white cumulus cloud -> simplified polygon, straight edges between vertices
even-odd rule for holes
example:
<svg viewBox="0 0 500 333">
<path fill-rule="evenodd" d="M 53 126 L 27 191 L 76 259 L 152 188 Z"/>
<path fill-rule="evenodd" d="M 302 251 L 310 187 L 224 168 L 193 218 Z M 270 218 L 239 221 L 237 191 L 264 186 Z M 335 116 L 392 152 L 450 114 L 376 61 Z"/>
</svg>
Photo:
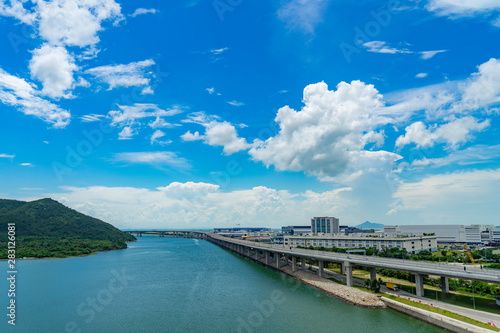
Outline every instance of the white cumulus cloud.
<svg viewBox="0 0 500 333">
<path fill-rule="evenodd" d="M 27 82 L 24 79 L 11 75 L 0 68 L 0 100 L 3 104 L 13 106 L 25 114 L 34 116 L 46 122 L 51 124 L 56 128 L 64 128 L 69 124 L 71 115 L 68 111 L 64 110 L 47 100 L 36 95 L 40 94 Z"/>
<path fill-rule="evenodd" d="M 480 164 L 493 161 L 496 159 L 500 158 L 500 145 L 494 145 L 490 146 L 484 145 L 476 145 L 462 150 L 453 151 L 448 156 L 437 158 L 428 158 L 424 157 L 423 159 L 414 160 L 411 165 L 417 167 L 426 166 L 439 167 L 453 165 L 467 166 L 469 165 Z"/>
<path fill-rule="evenodd" d="M 461 144 L 468 142 L 472 137 L 472 132 L 480 132 L 490 125 L 490 121 L 487 119 L 482 122 L 471 116 L 455 119 L 439 126 L 433 126 L 429 128 L 422 122 L 416 122 L 405 128 L 406 134 L 399 137 L 396 141 L 396 146 L 401 147 L 409 144 L 414 143 L 419 147 L 431 147 L 436 143 L 440 143 L 444 142 L 452 148 L 456 148 Z"/>
<path fill-rule="evenodd" d="M 500 215 L 500 209 L 497 199 L 500 195 L 500 169 L 494 170 L 482 170 L 462 171 L 444 174 L 430 175 L 417 182 L 406 182 L 401 184 L 393 195 L 393 209 L 398 212 L 393 215 L 400 220 L 404 220 L 408 224 L 422 224 L 422 222 L 429 224 L 469 224 L 473 221 L 481 221 L 481 224 L 494 224 L 498 223 L 490 217 Z"/>
<path fill-rule="evenodd" d="M 227 102 L 227 103 L 233 106 L 236 106 L 237 107 L 245 105 L 245 103 L 234 100 L 230 101 Z"/>
<path fill-rule="evenodd" d="M 148 86 L 151 80 L 152 74 L 148 72 L 148 69 L 156 63 L 151 59 L 142 61 L 129 63 L 130 64 L 106 65 L 93 68 L 86 71 L 86 73 L 94 76 L 99 80 L 108 84 L 109 86 L 109 90 L 119 87 Z M 146 94 L 151 94 L 152 90 L 149 86 L 150 89 L 145 91 Z"/>
<path fill-rule="evenodd" d="M 32 78 L 41 81 L 43 85 L 42 93 L 52 98 L 69 97 L 72 95 L 66 94 L 67 90 L 72 88 L 74 81 L 73 74 L 78 68 L 74 61 L 74 58 L 69 54 L 65 48 L 61 47 L 44 44 L 41 48 L 34 50 L 32 59 L 30 61 L 29 67 Z"/>
<path fill-rule="evenodd" d="M 157 104 L 136 103 L 133 105 L 117 105 L 118 110 L 113 110 L 108 113 L 107 117 L 111 119 L 111 125 L 124 129 L 119 135 L 119 139 L 129 139 L 136 134 L 140 128 L 145 127 L 145 124 L 140 120 L 150 118 L 155 118 L 154 121 L 149 122 L 148 127 L 153 129 L 165 127 L 172 127 L 176 126 L 166 122 L 162 117 L 169 117 L 183 112 L 182 107 L 177 106 L 166 110 L 159 108 Z"/>
<path fill-rule="evenodd" d="M 197 228 L 234 226 L 234 220 L 244 225 L 253 225 L 259 220 L 259 226 L 280 228 L 285 220 L 290 224 L 308 224 L 311 217 L 319 212 L 336 217 L 345 207 L 345 201 L 341 195 L 350 189 L 346 188 L 322 192 L 307 191 L 296 194 L 263 186 L 259 186 L 247 189 L 224 192 L 219 184 L 188 182 L 184 183 L 174 182 L 165 186 L 154 189 L 127 187 L 110 187 L 100 186 L 78 187 L 63 187 L 61 192 L 48 195 L 70 207 L 113 224 L 121 228 Z"/>
<path fill-rule="evenodd" d="M 406 49 L 399 49 L 391 47 L 388 46 L 386 42 L 382 41 L 371 41 L 363 44 L 364 47 L 366 47 L 368 52 L 381 53 L 391 54 L 402 53 L 413 53 L 413 52 Z"/>
<path fill-rule="evenodd" d="M 118 140 L 127 140 L 132 139 L 133 136 L 137 134 L 137 132 L 129 126 L 125 126 L 119 134 Z"/>
<path fill-rule="evenodd" d="M 18 1 L 14 0 L 9 2 L 5 1 L 0 2 L 0 15 L 10 17 L 16 18 L 23 23 L 30 25 L 34 24 L 37 18 L 35 13 L 24 8 L 25 1 Z"/>
<path fill-rule="evenodd" d="M 37 91 L 34 85 L 19 78 L 15 90 L 8 87 L 14 80 L 1 72 L 3 82 L 0 87 L 0 101 L 7 105 L 13 106 L 26 114 L 33 115 L 60 128 L 64 127 L 69 123 L 70 117 L 69 112 L 38 96 L 44 95 L 54 99 L 74 97 L 71 90 L 77 86 L 88 87 L 88 82 L 81 77 L 75 82 L 72 74 L 79 68 L 75 63 L 75 58 L 82 60 L 94 57 L 100 51 L 96 46 L 99 42 L 99 32 L 104 30 L 103 22 L 111 22 L 115 25 L 123 18 L 120 5 L 113 0 L 54 0 L 50 1 L 38 0 L 34 1 L 14 0 L 0 2 L 0 16 L 12 17 L 34 28 L 34 38 L 38 37 L 46 43 L 39 48 L 32 51 L 33 55 L 29 65 L 32 78 L 41 82 L 43 86 L 42 91 Z M 79 47 L 71 50 L 77 55 L 68 54 L 67 47 Z"/>
<path fill-rule="evenodd" d="M 420 52 L 421 56 L 422 59 L 425 60 L 433 58 L 436 55 L 440 53 L 446 52 L 448 50 L 434 50 L 432 51 L 424 51 Z"/>
<path fill-rule="evenodd" d="M 500 60 L 493 58 L 477 67 L 479 72 L 474 73 L 462 86 L 463 91 L 461 100 L 455 103 L 454 107 L 461 110 L 475 110 L 487 107 L 488 106 L 500 102 Z"/>
<path fill-rule="evenodd" d="M 113 0 L 64 0 L 42 1 L 38 1 L 35 9 L 38 21 L 38 28 L 40 36 L 49 42 L 54 45 L 63 45 L 84 47 L 94 45 L 99 42 L 98 32 L 102 30 L 102 21 L 110 20 L 116 23 L 123 18 L 120 5 Z"/>
<path fill-rule="evenodd" d="M 472 16 L 476 14 L 496 10 L 500 10 L 500 3 L 495 0 L 430 0 L 427 6 L 427 10 L 436 12 L 438 15 L 447 16 L 451 15 L 454 16 Z"/>
<path fill-rule="evenodd" d="M 350 84 L 343 82 L 339 83 L 336 90 L 328 90 L 328 86 L 323 82 L 309 85 L 304 89 L 303 108 L 299 111 L 294 110 L 287 106 L 280 108 L 275 120 L 279 125 L 279 133 L 265 141 L 255 140 L 249 152 L 254 160 L 261 161 L 267 166 L 273 165 L 278 170 L 304 171 L 310 174 L 321 177 L 335 177 L 349 170 L 357 169 L 358 172 L 363 172 L 362 166 L 366 160 L 373 165 L 378 165 L 377 161 L 387 165 L 401 157 L 396 154 L 384 151 L 373 151 L 365 150 L 365 146 L 371 143 L 379 144 L 383 138 L 383 133 L 376 134 L 376 128 L 392 121 L 382 115 L 383 102 L 382 97 L 374 87 L 359 81 L 354 81 Z"/>
<path fill-rule="evenodd" d="M 161 141 L 159 139 L 166 136 L 166 135 L 163 131 L 159 130 L 156 130 L 152 135 L 150 140 L 151 144 L 157 143 L 161 145 L 165 145 L 170 143 L 172 142 L 171 140 Z"/>
<path fill-rule="evenodd" d="M 290 0 L 283 2 L 282 6 L 277 11 L 277 15 L 280 20 L 284 22 L 289 29 L 298 30 L 307 33 L 314 33 L 315 29 L 324 19 L 325 12 L 330 0 Z"/>
<path fill-rule="evenodd" d="M 82 122 L 93 122 L 100 121 L 103 117 L 104 119 L 105 115 L 95 114 L 87 114 L 89 115 L 84 115 L 80 117 L 80 118 Z"/>
<path fill-rule="evenodd" d="M 134 124 L 137 120 L 145 118 L 156 117 L 163 117 L 172 116 L 182 112 L 181 108 L 174 108 L 166 110 L 161 109 L 155 104 L 136 103 L 133 105 L 118 105 L 119 110 L 110 111 L 108 115 L 112 120 L 112 125 L 119 124 Z"/>
<path fill-rule="evenodd" d="M 0 158 L 6 158 L 12 160 L 15 156 L 15 154 L 10 154 L 0 153 Z"/>
<path fill-rule="evenodd" d="M 192 122 L 197 123 L 205 127 L 205 134 L 200 136 L 199 132 L 192 133 L 189 131 L 180 137 L 185 141 L 204 140 L 205 143 L 212 146 L 222 146 L 225 154 L 230 155 L 239 151 L 250 148 L 250 146 L 245 139 L 238 136 L 235 126 L 226 121 L 219 121 L 207 116 L 202 112 L 200 112 L 191 114 L 187 122 Z"/>
<path fill-rule="evenodd" d="M 147 164 L 155 166 L 167 166 L 175 168 L 184 169 L 188 168 L 189 164 L 187 160 L 183 158 L 172 152 L 164 151 L 159 152 L 130 152 L 118 153 L 114 155 L 114 161 L 120 162 L 124 162 L 132 164 Z"/>
<path fill-rule="evenodd" d="M 128 15 L 131 17 L 135 17 L 140 15 L 151 14 L 155 14 L 159 12 L 159 11 L 155 9 L 138 8 L 133 12 L 135 13 Z"/>
</svg>

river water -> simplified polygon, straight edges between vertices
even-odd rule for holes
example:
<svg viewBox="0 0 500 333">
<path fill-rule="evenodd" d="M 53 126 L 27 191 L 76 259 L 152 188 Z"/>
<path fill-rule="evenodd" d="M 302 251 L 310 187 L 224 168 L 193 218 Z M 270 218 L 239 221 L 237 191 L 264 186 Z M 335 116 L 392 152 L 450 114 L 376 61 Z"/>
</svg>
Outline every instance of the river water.
<svg viewBox="0 0 500 333">
<path fill-rule="evenodd" d="M 409 332 L 441 332 L 445 331 L 392 310 L 367 309 L 353 306 L 326 295 L 287 276 L 252 262 L 204 240 L 150 236 L 146 236 L 130 244 L 128 249 L 101 253 L 92 256 L 62 259 L 24 260 L 17 261 L 16 302 L 16 326 L 7 324 L 8 286 L 6 277 L 0 283 L 4 313 L 0 325 L 0 332 L 38 333 L 85 332 L 121 333 L 126 332 L 309 332 Z M 7 262 L 3 261 L 1 265 L 7 278 Z"/>
</svg>

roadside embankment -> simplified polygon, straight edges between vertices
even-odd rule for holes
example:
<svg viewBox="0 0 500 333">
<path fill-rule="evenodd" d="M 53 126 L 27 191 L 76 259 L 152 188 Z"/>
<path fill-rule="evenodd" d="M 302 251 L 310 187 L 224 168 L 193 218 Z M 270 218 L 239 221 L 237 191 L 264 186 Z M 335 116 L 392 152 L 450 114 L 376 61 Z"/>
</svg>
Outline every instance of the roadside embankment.
<svg viewBox="0 0 500 333">
<path fill-rule="evenodd" d="M 477 333 L 492 333 L 493 331 L 455 319 L 436 313 L 415 307 L 390 299 L 386 297 L 382 297 L 381 300 L 390 308 L 406 314 L 418 319 L 453 332 L 462 333 L 476 332 Z"/>
</svg>

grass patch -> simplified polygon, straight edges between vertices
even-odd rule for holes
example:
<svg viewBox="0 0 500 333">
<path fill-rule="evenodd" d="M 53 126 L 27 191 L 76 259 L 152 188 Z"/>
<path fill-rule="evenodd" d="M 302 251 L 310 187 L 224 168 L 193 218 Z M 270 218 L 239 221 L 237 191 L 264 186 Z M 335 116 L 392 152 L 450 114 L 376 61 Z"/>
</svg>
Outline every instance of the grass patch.
<svg viewBox="0 0 500 333">
<path fill-rule="evenodd" d="M 327 279 L 339 284 L 346 285 L 346 283 L 331 277 L 329 278 L 327 278 Z"/>
<path fill-rule="evenodd" d="M 473 309 L 473 299 L 471 294 L 459 292 L 459 293 L 454 292 L 452 293 L 443 293 L 437 290 L 438 300 L 443 302 L 467 308 Z M 496 314 L 500 314 L 500 307 L 496 303 L 495 299 L 488 297 L 477 295 L 474 296 L 475 306 L 476 310 L 488 312 Z M 431 299 L 436 299 L 436 290 L 432 290 L 424 288 L 424 297 Z M 399 285 L 400 289 L 412 293 L 414 293 L 415 288 L 410 286 Z"/>
<path fill-rule="evenodd" d="M 372 290 L 368 288 L 357 285 L 353 285 L 352 287 L 363 291 L 366 292 L 377 295 L 381 295 L 381 293 L 376 293 Z"/>
<path fill-rule="evenodd" d="M 442 293 L 440 289 L 434 286 L 424 285 L 424 297 L 435 300 L 436 298 L 436 288 L 437 290 L 438 300 L 447 303 L 471 309 L 474 309 L 472 293 L 463 291 L 452 291 L 449 293 Z M 476 311 L 477 310 L 488 312 L 500 315 L 500 307 L 496 303 L 496 298 L 489 296 L 484 296 L 475 294 L 474 297 Z M 397 284 L 400 289 L 410 293 L 415 294 L 415 284 L 406 280 L 399 279 L 392 277 L 387 277 L 380 275 L 376 275 L 384 281 L 384 283 L 389 282 Z M 355 269 L 353 272 L 353 277 L 364 280 L 364 279 L 369 278 L 369 272 L 363 270 Z M 339 272 L 341 269 L 330 269 L 330 270 Z"/>
<path fill-rule="evenodd" d="M 409 300 L 405 298 L 398 297 L 388 294 L 384 294 L 384 297 L 397 301 L 404 304 L 436 313 L 458 320 L 480 327 L 499 332 L 500 329 L 474 319 L 457 314 L 446 310 L 434 307 L 429 305 L 416 302 Z"/>
<path fill-rule="evenodd" d="M 436 300 L 436 288 L 437 290 L 438 300 L 447 303 L 467 308 L 474 309 L 472 293 L 463 291 L 452 291 L 449 293 L 442 293 L 440 289 L 434 286 L 424 285 L 424 297 Z M 475 309 L 500 315 L 500 306 L 497 305 L 495 297 L 474 294 Z M 406 280 L 398 279 L 397 278 L 380 276 L 383 281 L 397 284 L 400 289 L 410 293 L 415 294 L 415 284 Z M 369 278 L 369 272 L 366 272 L 366 275 L 362 275 L 363 271 L 359 270 L 357 277 L 361 279 Z"/>
</svg>

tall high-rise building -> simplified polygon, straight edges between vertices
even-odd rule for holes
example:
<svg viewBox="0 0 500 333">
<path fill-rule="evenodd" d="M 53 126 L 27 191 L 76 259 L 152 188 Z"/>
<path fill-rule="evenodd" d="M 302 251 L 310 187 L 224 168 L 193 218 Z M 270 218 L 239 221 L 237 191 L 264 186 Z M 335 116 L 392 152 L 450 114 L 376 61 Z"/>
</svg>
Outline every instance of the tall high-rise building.
<svg viewBox="0 0 500 333">
<path fill-rule="evenodd" d="M 328 235 L 337 234 L 339 233 L 339 219 L 334 217 L 315 217 L 311 219 L 311 229 L 313 234 L 324 234 Z"/>
</svg>

